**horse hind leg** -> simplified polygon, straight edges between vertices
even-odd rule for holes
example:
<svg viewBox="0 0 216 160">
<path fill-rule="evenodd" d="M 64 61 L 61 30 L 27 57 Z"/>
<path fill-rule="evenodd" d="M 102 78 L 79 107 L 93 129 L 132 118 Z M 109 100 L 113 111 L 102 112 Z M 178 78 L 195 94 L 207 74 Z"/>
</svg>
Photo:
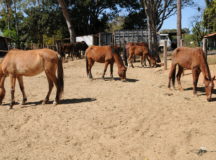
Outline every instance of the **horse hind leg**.
<svg viewBox="0 0 216 160">
<path fill-rule="evenodd" d="M 48 92 L 45 98 L 42 103 L 43 104 L 47 104 L 49 102 L 49 98 L 52 91 L 54 85 L 52 80 L 51 80 L 49 75 L 47 72 L 46 74 L 48 82 L 49 88 Z"/>
<path fill-rule="evenodd" d="M 91 71 L 93 64 L 94 66 L 94 61 L 90 59 L 89 58 L 87 63 L 88 63 L 87 71 L 88 69 L 88 75 L 89 79 L 93 79 L 92 72 Z"/>
<path fill-rule="evenodd" d="M 48 80 L 48 83 L 51 83 L 49 84 L 50 86 L 47 96 L 48 94 L 48 97 L 51 92 L 52 87 L 51 82 L 49 82 L 50 81 L 55 84 L 57 92 L 56 90 L 56 97 L 54 102 L 52 103 L 54 104 L 58 104 L 60 100 L 60 88 L 58 84 L 58 79 L 56 75 L 57 65 L 53 63 L 49 62 L 45 62 L 45 69 L 44 69 L 47 76 L 49 80 Z"/>
<path fill-rule="evenodd" d="M 180 92 L 181 91 L 183 91 L 183 90 L 180 79 L 181 79 L 181 76 L 184 70 L 184 68 L 180 66 L 179 65 L 179 69 L 176 77 L 177 77 L 177 80 Z"/>
<path fill-rule="evenodd" d="M 19 83 L 20 89 L 22 93 L 23 97 L 22 104 L 23 106 L 25 104 L 27 100 L 27 96 L 26 96 L 24 88 L 23 78 L 24 77 L 20 76 L 18 77 L 17 78 Z"/>
<path fill-rule="evenodd" d="M 10 109 L 12 109 L 14 104 L 15 104 L 15 99 L 14 95 L 15 91 L 16 77 L 17 76 L 12 75 L 10 76 L 11 84 L 11 98 Z"/>
</svg>

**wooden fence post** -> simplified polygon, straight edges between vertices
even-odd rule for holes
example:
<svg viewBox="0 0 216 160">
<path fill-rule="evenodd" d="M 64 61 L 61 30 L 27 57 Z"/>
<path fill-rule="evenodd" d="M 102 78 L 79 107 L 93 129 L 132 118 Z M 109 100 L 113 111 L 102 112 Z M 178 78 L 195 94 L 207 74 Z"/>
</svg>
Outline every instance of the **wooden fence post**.
<svg viewBox="0 0 216 160">
<path fill-rule="evenodd" d="M 182 38 L 180 41 L 180 47 L 183 47 L 184 41 Z"/>
<path fill-rule="evenodd" d="M 125 46 L 126 45 L 126 41 L 124 41 L 123 46 L 123 57 L 125 65 L 126 66 L 128 66 L 127 58 L 127 54 Z"/>
<path fill-rule="evenodd" d="M 207 39 L 205 38 L 203 38 L 203 49 L 206 59 L 207 57 Z"/>
<path fill-rule="evenodd" d="M 164 51 L 163 55 L 164 59 L 164 70 L 167 70 L 167 41 L 165 39 L 164 44 Z"/>
</svg>

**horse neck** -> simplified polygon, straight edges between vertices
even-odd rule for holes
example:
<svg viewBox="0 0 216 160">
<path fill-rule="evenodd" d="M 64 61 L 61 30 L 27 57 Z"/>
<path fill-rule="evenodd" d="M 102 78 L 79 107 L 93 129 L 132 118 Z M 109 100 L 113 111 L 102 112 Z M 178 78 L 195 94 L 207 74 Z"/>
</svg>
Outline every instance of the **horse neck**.
<svg viewBox="0 0 216 160">
<path fill-rule="evenodd" d="M 211 75 L 210 70 L 208 65 L 207 60 L 203 52 L 204 51 L 200 51 L 202 52 L 201 61 L 200 68 L 204 77 L 208 78 L 210 80 L 211 79 Z"/>
<path fill-rule="evenodd" d="M 125 67 L 121 58 L 119 54 L 115 53 L 113 53 L 113 57 L 115 62 L 116 62 L 118 68 Z"/>
</svg>

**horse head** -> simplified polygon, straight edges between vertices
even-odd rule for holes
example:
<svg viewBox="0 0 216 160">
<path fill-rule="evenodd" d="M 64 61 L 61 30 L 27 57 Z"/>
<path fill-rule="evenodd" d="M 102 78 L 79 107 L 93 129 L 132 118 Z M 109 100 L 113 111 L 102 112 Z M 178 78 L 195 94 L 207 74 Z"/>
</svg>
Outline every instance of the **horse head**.
<svg viewBox="0 0 216 160">
<path fill-rule="evenodd" d="M 149 67 L 157 67 L 157 59 L 154 57 L 150 55 L 149 55 L 151 66 Z"/>
<path fill-rule="evenodd" d="M 118 70 L 118 72 L 119 76 L 122 81 L 126 81 L 126 74 L 127 68 L 123 66 Z"/>
<path fill-rule="evenodd" d="M 205 82 L 204 80 L 206 94 L 207 98 L 207 101 L 211 101 L 213 88 L 214 88 L 214 84 L 215 76 L 211 79 L 205 77 Z"/>
</svg>

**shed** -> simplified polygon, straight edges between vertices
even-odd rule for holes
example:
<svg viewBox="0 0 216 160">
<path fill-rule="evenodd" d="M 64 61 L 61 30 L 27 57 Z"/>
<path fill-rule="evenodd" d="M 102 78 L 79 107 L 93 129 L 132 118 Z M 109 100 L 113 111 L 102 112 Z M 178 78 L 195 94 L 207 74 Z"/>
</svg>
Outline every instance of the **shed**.
<svg viewBox="0 0 216 160">
<path fill-rule="evenodd" d="M 216 33 L 210 33 L 212 34 L 208 34 L 203 37 L 206 38 L 208 40 L 207 45 L 208 50 L 216 50 Z"/>
</svg>

